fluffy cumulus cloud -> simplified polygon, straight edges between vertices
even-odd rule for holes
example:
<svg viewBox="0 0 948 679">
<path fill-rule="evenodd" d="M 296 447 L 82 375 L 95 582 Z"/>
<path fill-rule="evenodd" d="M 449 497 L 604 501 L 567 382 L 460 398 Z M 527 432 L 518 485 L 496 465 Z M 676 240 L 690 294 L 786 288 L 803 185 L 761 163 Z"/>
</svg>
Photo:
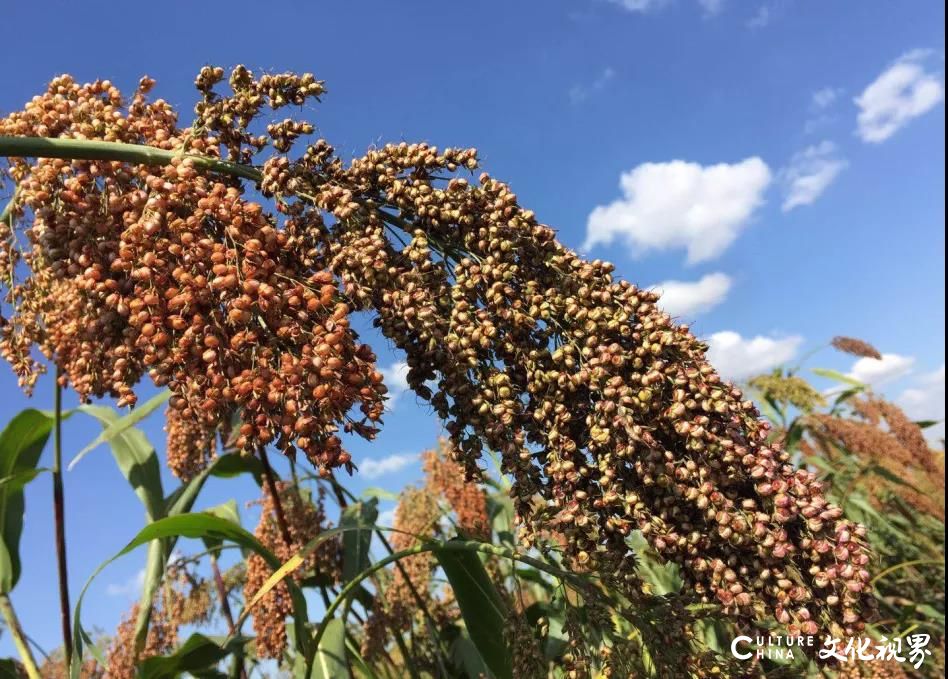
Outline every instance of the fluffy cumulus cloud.
<svg viewBox="0 0 948 679">
<path fill-rule="evenodd" d="M 924 430 L 930 440 L 937 441 L 945 438 L 945 411 L 946 407 L 945 388 L 945 365 L 943 364 L 933 372 L 924 374 L 914 381 L 913 385 L 902 392 L 896 401 L 910 417 L 918 421 L 923 420 L 935 420 L 938 424 Z"/>
<path fill-rule="evenodd" d="M 367 458 L 358 463 L 359 473 L 366 478 L 373 479 L 397 472 L 415 463 L 420 457 L 416 454 L 395 454 L 379 459 Z"/>
<path fill-rule="evenodd" d="M 819 144 L 811 146 L 794 155 L 789 164 L 780 174 L 784 192 L 783 211 L 787 212 L 797 207 L 813 204 L 847 166 L 847 161 L 840 157 L 835 145 L 827 140 Z"/>
<path fill-rule="evenodd" d="M 858 359 L 853 365 L 849 372 L 849 376 L 867 385 L 878 386 L 899 378 L 911 372 L 915 361 L 913 357 L 904 356 L 892 353 L 883 353 L 881 359 L 877 359 L 866 357 Z"/>
<path fill-rule="evenodd" d="M 711 273 L 694 282 L 688 282 L 673 280 L 668 280 L 653 287 L 662 294 L 659 304 L 661 308 L 673 316 L 692 316 L 706 312 L 724 301 L 732 285 L 732 279 L 724 273 Z"/>
<path fill-rule="evenodd" d="M 943 75 L 927 70 L 927 65 L 932 59 L 932 52 L 925 50 L 915 50 L 902 56 L 874 80 L 854 101 L 859 109 L 858 120 L 858 133 L 865 142 L 878 143 L 884 141 L 913 119 L 931 110 L 944 99 Z"/>
<path fill-rule="evenodd" d="M 724 377 L 734 380 L 745 379 L 765 372 L 794 358 L 797 354 L 804 338 L 798 336 L 776 338 L 757 335 L 751 338 L 744 338 L 739 333 L 730 331 L 715 332 L 707 341 L 709 346 L 708 358 L 711 363 Z"/>
<path fill-rule="evenodd" d="M 612 203 L 594 208 L 588 219 L 584 248 L 588 249 L 620 239 L 628 243 L 635 253 L 680 248 L 686 249 L 688 262 L 693 263 L 715 258 L 730 246 L 764 200 L 763 196 L 772 179 L 771 172 L 766 163 L 757 156 L 732 164 L 723 163 L 708 166 L 677 160 L 661 163 L 645 163 L 621 175 L 620 186 L 623 196 Z"/>
</svg>

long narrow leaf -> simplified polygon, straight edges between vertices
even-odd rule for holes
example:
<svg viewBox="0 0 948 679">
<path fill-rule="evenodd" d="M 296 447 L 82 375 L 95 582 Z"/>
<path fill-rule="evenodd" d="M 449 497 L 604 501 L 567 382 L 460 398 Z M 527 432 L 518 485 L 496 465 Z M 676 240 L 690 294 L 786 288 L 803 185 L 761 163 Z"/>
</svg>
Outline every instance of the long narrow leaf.
<svg viewBox="0 0 948 679">
<path fill-rule="evenodd" d="M 199 633 L 194 633 L 170 655 L 145 659 L 142 664 L 138 676 L 142 679 L 174 679 L 186 672 L 193 673 L 210 668 L 240 648 L 247 640 L 242 637 L 236 637 L 220 643 Z"/>
<path fill-rule="evenodd" d="M 55 420 L 47 414 L 34 409 L 26 409 L 17 414 L 0 433 L 0 478 L 21 477 L 35 471 L 42 451 L 48 439 Z M 22 484 L 12 483 L 0 485 L 0 592 L 9 593 L 18 582 L 21 571 L 21 563 L 19 555 L 19 545 L 22 532 L 25 507 Z"/>
<path fill-rule="evenodd" d="M 70 462 L 67 469 L 71 471 L 78 462 L 90 452 L 100 445 L 111 442 L 118 435 L 135 426 L 168 400 L 171 391 L 165 389 L 142 405 L 115 420 L 110 424 L 89 444 L 82 449 Z"/>
<path fill-rule="evenodd" d="M 160 474 L 160 466 L 156 453 L 142 431 L 133 427 L 127 427 L 111 436 L 109 443 L 114 458 L 121 471 L 138 496 L 145 508 L 148 518 L 153 521 L 164 516 L 164 498 Z M 106 430 L 121 418 L 111 407 L 86 404 L 79 407 L 79 410 L 97 419 Z"/>
<path fill-rule="evenodd" d="M 372 498 L 366 501 L 362 501 L 351 504 L 343 510 L 340 521 L 340 527 L 356 529 L 345 532 L 343 536 L 343 579 L 346 583 L 370 565 L 369 553 L 372 537 L 371 526 L 375 524 L 378 517 L 378 503 L 376 498 Z"/>
<path fill-rule="evenodd" d="M 315 654 L 312 675 L 313 679 L 347 679 L 351 676 L 346 658 L 345 633 L 345 627 L 343 621 L 338 618 L 333 618 L 328 624 Z"/>
<path fill-rule="evenodd" d="M 195 539 L 213 538 L 233 542 L 256 553 L 275 571 L 280 567 L 280 560 L 245 529 L 225 519 L 207 513 L 195 513 L 163 518 L 148 524 L 121 550 L 98 567 L 87 580 L 78 598 L 73 615 L 75 653 L 69 675 L 74 679 L 80 679 L 83 647 L 92 644 L 92 640 L 81 624 L 82 604 L 88 589 L 95 578 L 111 563 L 142 545 L 155 540 L 184 537 Z M 307 615 L 306 603 L 302 593 L 292 580 L 288 580 L 287 585 L 294 609 L 293 616 L 299 652 L 309 654 L 309 638 L 305 626 Z"/>
<path fill-rule="evenodd" d="M 487 665 L 497 679 L 511 679 L 513 674 L 511 653 L 504 639 L 503 632 L 506 620 L 506 609 L 476 552 L 436 549 L 434 552 L 452 587 L 469 635 Z"/>
</svg>

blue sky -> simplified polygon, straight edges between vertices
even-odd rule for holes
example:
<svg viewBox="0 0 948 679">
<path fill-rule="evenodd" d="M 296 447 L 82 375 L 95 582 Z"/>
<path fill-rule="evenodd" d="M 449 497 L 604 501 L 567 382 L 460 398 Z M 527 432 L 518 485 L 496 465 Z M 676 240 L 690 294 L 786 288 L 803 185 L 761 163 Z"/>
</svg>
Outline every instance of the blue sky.
<svg viewBox="0 0 948 679">
<path fill-rule="evenodd" d="M 805 3 L 788 0 L 553 0 L 542 3 L 300 2 L 11 4 L 5 8 L 0 113 L 19 107 L 56 75 L 67 71 L 80 80 L 108 78 L 130 91 L 143 73 L 159 80 L 155 93 L 176 105 L 186 122 L 194 100 L 193 77 L 203 64 L 245 64 L 254 69 L 314 71 L 330 92 L 311 115 L 319 130 L 345 156 L 361 154 L 370 145 L 406 139 L 479 148 L 487 171 L 510 182 L 522 200 L 569 245 L 616 263 L 619 274 L 639 284 L 665 288 L 670 309 L 711 342 L 714 362 L 736 379 L 800 357 L 840 333 L 868 339 L 887 355 L 883 362 L 859 363 L 826 350 L 809 361 L 868 379 L 918 417 L 944 417 L 944 5 L 936 2 Z M 66 475 L 72 599 L 95 566 L 122 546 L 141 526 L 142 510 L 103 448 Z M 12 597 L 27 630 L 47 650 L 59 643 L 48 476 L 29 486 L 23 552 L 26 570 Z M 381 437 L 372 445 L 352 440 L 350 449 L 364 471 L 349 485 L 397 489 L 420 475 L 416 454 L 433 443 L 441 427 L 408 393 L 396 397 Z M 135 578 L 144 561 L 144 552 L 121 559 L 98 579 L 85 610 L 85 624 L 111 631 L 135 596 Z M 27 406 L 50 407 L 50 379 L 46 377 L 31 402 L 20 395 L 9 370 L 0 365 L 0 420 Z M 242 504 L 256 494 L 250 481 L 211 483 L 197 508 L 236 497 Z M 76 416 L 66 426 L 67 459 L 96 435 L 96 425 Z M 377 339 L 374 345 L 397 393 L 400 358 Z M 160 416 L 144 426 L 155 444 L 163 446 Z M 0 655 L 13 653 L 7 636 L 0 640 Z M 255 513 L 244 508 L 245 523 L 252 529 Z"/>
</svg>

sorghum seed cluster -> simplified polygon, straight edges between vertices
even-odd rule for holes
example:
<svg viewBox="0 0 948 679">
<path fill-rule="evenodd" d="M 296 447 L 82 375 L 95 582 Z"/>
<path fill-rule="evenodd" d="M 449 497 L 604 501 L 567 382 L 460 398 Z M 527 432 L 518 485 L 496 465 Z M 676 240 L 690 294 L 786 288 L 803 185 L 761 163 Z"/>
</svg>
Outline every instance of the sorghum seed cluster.
<svg viewBox="0 0 948 679">
<path fill-rule="evenodd" d="M 467 480 L 464 469 L 451 458 L 450 445 L 442 439 L 435 450 L 428 451 L 422 455 L 425 478 L 425 488 L 434 496 L 443 498 L 454 513 L 460 535 L 470 538 L 488 540 L 490 535 L 486 493 L 480 486 Z"/>
<path fill-rule="evenodd" d="M 417 596 L 427 605 L 432 602 L 430 587 L 435 561 L 430 551 L 406 557 L 400 560 L 384 590 L 384 596 L 377 597 L 364 627 L 363 651 L 367 657 L 376 657 L 393 633 L 397 634 L 410 628 L 413 620 L 420 612 Z M 401 492 L 395 512 L 394 525 L 390 540 L 393 551 L 398 552 L 416 545 L 419 537 L 430 537 L 437 531 L 442 513 L 436 496 L 421 488 L 409 487 Z"/>
<path fill-rule="evenodd" d="M 826 404 L 824 396 L 804 379 L 796 375 L 784 375 L 779 372 L 757 376 L 749 380 L 749 385 L 758 391 L 764 397 L 777 402 L 790 404 L 804 413 L 809 412 Z"/>
<path fill-rule="evenodd" d="M 832 460 L 838 456 L 837 449 L 844 449 L 883 468 L 893 475 L 911 481 L 910 485 L 900 484 L 896 487 L 882 477 L 871 475 L 866 481 L 885 493 L 895 492 L 909 505 L 920 511 L 943 520 L 945 515 L 943 499 L 945 483 L 943 463 L 939 465 L 920 428 L 898 406 L 872 395 L 850 400 L 853 410 L 853 417 L 824 414 L 810 414 L 805 420 L 811 434 L 810 441 L 805 442 L 805 452 Z"/>
<path fill-rule="evenodd" d="M 187 157 L 161 168 L 112 163 L 41 161 L 14 165 L 19 208 L 31 211 L 29 264 L 36 282 L 13 290 L 23 312 L 11 322 L 59 363 L 81 394 L 112 393 L 132 403 L 131 385 L 145 372 L 174 391 L 172 406 L 210 425 L 235 408 L 242 414 L 241 446 L 275 443 L 285 450 L 303 449 L 323 473 L 350 462 L 335 433 L 339 425 L 371 437 L 385 393 L 370 350 L 358 344 L 348 322 L 349 312 L 371 310 L 382 333 L 407 355 L 409 384 L 447 423 L 457 462 L 476 479 L 483 450 L 499 451 L 526 539 L 555 519 L 565 536 L 565 556 L 573 567 L 595 572 L 632 596 L 638 589 L 634 555 L 625 537 L 639 529 L 662 558 L 677 563 L 691 590 L 748 623 L 774 617 L 793 633 L 857 633 L 872 608 L 865 533 L 828 502 L 814 473 L 795 467 L 786 451 L 767 443 L 769 428 L 740 390 L 723 380 L 706 360 L 706 346 L 659 308 L 657 295 L 614 277 L 610 263 L 584 260 L 557 240 L 506 184 L 483 173 L 477 182 L 461 175 L 478 167 L 477 151 L 406 143 L 383 146 L 345 165 L 324 140 L 292 159 L 283 152 L 311 128 L 293 123 L 271 125 L 269 141 L 250 129 L 267 98 L 272 109 L 322 92 L 312 76 L 257 80 L 240 67 L 231 74 L 232 97 L 214 93 L 224 73 L 208 67 L 197 79 L 202 98 L 195 127 L 179 131 L 167 103 L 145 101 L 145 82 L 126 111 L 110 84 L 79 87 L 65 77 L 0 126 L 0 133 L 112 138 L 245 161 L 270 142 L 278 152 L 265 161 L 260 189 L 285 217 L 281 224 L 243 196 L 235 180 L 200 171 Z M 3 350 L 29 382 L 20 333 L 5 332 Z M 44 321 L 57 315 L 76 318 L 72 332 L 63 336 Z M 347 419 L 356 403 L 363 409 L 361 422 Z"/>
<path fill-rule="evenodd" d="M 260 504 L 262 514 L 253 535 L 284 563 L 308 543 L 330 527 L 326 520 L 322 491 L 313 501 L 307 491 L 296 486 L 280 482 L 277 487 L 292 542 L 288 545 L 282 536 L 276 517 L 276 506 L 273 498 L 265 487 Z M 287 645 L 286 618 L 293 613 L 289 589 L 282 581 L 258 602 L 252 610 L 257 656 L 267 658 L 281 658 Z M 298 581 L 315 573 L 328 578 L 330 583 L 337 581 L 341 573 L 341 542 L 337 539 L 329 539 L 308 555 L 305 561 L 291 576 Z M 246 578 L 243 595 L 248 602 L 252 598 L 272 574 L 271 569 L 259 555 L 253 553 L 247 560 Z"/>
<path fill-rule="evenodd" d="M 831 345 L 839 351 L 860 357 L 872 358 L 878 360 L 882 359 L 881 353 L 872 345 L 860 339 L 844 336 L 836 336 L 831 340 Z"/>
<path fill-rule="evenodd" d="M 152 612 L 145 644 L 141 653 L 136 659 L 135 648 L 135 630 L 139 607 L 137 602 L 121 621 L 109 646 L 106 657 L 107 666 L 106 675 L 110 679 L 133 679 L 138 676 L 138 663 L 144 659 L 168 654 L 177 644 L 178 638 L 178 626 L 173 623 L 162 608 L 156 607 Z"/>
<path fill-rule="evenodd" d="M 111 394 L 123 405 L 135 403 L 134 386 L 146 372 L 157 385 L 172 388 L 171 440 L 213 428 L 236 410 L 242 417 L 237 446 L 248 449 L 272 443 L 288 454 L 300 448 L 325 475 L 334 467 L 351 465 L 336 433 L 341 427 L 371 438 L 381 413 L 384 388 L 370 348 L 359 343 L 349 324 L 349 307 L 340 295 L 337 281 L 320 260 L 317 231 L 288 223 L 279 226 L 257 203 L 244 199 L 240 185 L 232 179 L 200 174 L 188 157 L 162 167 L 103 161 L 17 160 L 10 171 L 17 183 L 14 213 L 29 221 L 24 229 L 28 248 L 21 254 L 31 273 L 21 284 L 15 278 L 19 250 L 7 257 L 2 275 L 14 313 L 1 330 L 0 351 L 14 365 L 23 386 L 30 389 L 42 367 L 29 354 L 34 345 L 56 363 L 82 398 Z M 81 86 L 62 75 L 22 110 L 0 120 L 0 134 L 85 138 L 137 143 L 213 156 L 232 142 L 227 121 L 256 113 L 265 101 L 292 103 L 321 90 L 308 79 L 268 76 L 255 84 L 252 96 L 244 91 L 199 107 L 199 127 L 178 130 L 174 111 L 161 99 L 149 104 L 145 96 L 153 83 L 145 78 L 126 109 L 119 91 L 106 80 Z M 194 473 L 189 461 L 178 459 L 172 467 L 185 476 Z M 362 419 L 353 418 L 353 406 L 361 407 Z"/>
</svg>

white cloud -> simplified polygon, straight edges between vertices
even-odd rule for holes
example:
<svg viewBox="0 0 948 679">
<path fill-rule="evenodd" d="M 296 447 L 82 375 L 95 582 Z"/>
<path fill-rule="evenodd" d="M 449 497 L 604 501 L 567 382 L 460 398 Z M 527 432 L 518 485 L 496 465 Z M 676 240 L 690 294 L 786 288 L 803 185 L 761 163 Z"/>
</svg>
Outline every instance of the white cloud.
<svg viewBox="0 0 948 679">
<path fill-rule="evenodd" d="M 649 12 L 660 8 L 668 4 L 668 0 L 611 0 L 609 1 L 631 12 Z"/>
<path fill-rule="evenodd" d="M 846 167 L 848 163 L 838 155 L 835 145 L 827 140 L 817 145 L 811 146 L 793 156 L 788 166 L 781 171 L 780 175 L 784 188 L 785 197 L 781 209 L 786 212 L 796 207 L 812 204 L 829 186 Z"/>
<path fill-rule="evenodd" d="M 621 175 L 620 181 L 623 197 L 607 205 L 594 207 L 588 219 L 585 250 L 622 238 L 637 252 L 685 247 L 689 264 L 704 261 L 719 255 L 729 247 L 763 201 L 764 192 L 771 181 L 771 171 L 761 158 L 752 157 L 733 164 L 722 163 L 708 166 L 677 160 L 661 163 L 644 163 Z"/>
<path fill-rule="evenodd" d="M 913 420 L 940 420 L 939 424 L 935 425 L 924 430 L 930 441 L 937 441 L 945 438 L 945 411 L 946 407 L 945 388 L 945 363 L 936 371 L 920 376 L 912 387 L 905 389 L 898 398 L 897 402 Z"/>
<path fill-rule="evenodd" d="M 144 585 L 146 573 L 144 567 L 125 581 L 120 583 L 109 583 L 106 587 L 106 594 L 110 596 L 119 597 L 133 597 L 140 594 Z"/>
<path fill-rule="evenodd" d="M 924 50 L 915 50 L 902 56 L 879 76 L 854 100 L 859 109 L 858 120 L 858 133 L 864 142 L 879 143 L 887 139 L 911 120 L 929 111 L 944 99 L 943 75 L 925 71 L 924 61 L 931 53 Z"/>
<path fill-rule="evenodd" d="M 359 470 L 361 475 L 369 479 L 373 479 L 388 474 L 394 473 L 411 465 L 416 462 L 420 457 L 416 454 L 394 454 L 380 459 L 363 459 L 358 465 Z"/>
<path fill-rule="evenodd" d="M 672 3 L 671 0 L 608 0 L 613 4 L 617 5 L 630 12 L 643 13 L 647 13 L 661 9 Z M 701 7 L 707 16 L 712 16 L 718 14 L 722 9 L 726 0 L 697 0 L 698 5 Z"/>
<path fill-rule="evenodd" d="M 593 82 L 587 85 L 575 85 L 569 91 L 569 95 L 570 101 L 574 104 L 578 104 L 584 101 L 594 94 L 604 89 L 608 84 L 616 75 L 615 71 L 611 67 L 607 67 L 599 74 Z"/>
<path fill-rule="evenodd" d="M 769 370 L 790 360 L 795 357 L 804 339 L 798 335 L 780 338 L 761 336 L 745 339 L 739 333 L 731 331 L 714 332 L 708 340 L 709 347 L 708 358 L 711 364 L 726 378 L 737 380 L 751 377 Z"/>
<path fill-rule="evenodd" d="M 674 280 L 669 280 L 654 286 L 662 295 L 659 304 L 662 309 L 673 316 L 691 316 L 705 312 L 724 301 L 732 285 L 732 279 L 724 273 L 711 273 L 694 282 L 686 282 Z"/>
<path fill-rule="evenodd" d="M 896 379 L 907 374 L 911 371 L 915 361 L 915 358 L 885 352 L 880 359 L 865 357 L 858 359 L 853 365 L 849 373 L 850 377 L 871 386 L 878 386 Z"/>
</svg>

